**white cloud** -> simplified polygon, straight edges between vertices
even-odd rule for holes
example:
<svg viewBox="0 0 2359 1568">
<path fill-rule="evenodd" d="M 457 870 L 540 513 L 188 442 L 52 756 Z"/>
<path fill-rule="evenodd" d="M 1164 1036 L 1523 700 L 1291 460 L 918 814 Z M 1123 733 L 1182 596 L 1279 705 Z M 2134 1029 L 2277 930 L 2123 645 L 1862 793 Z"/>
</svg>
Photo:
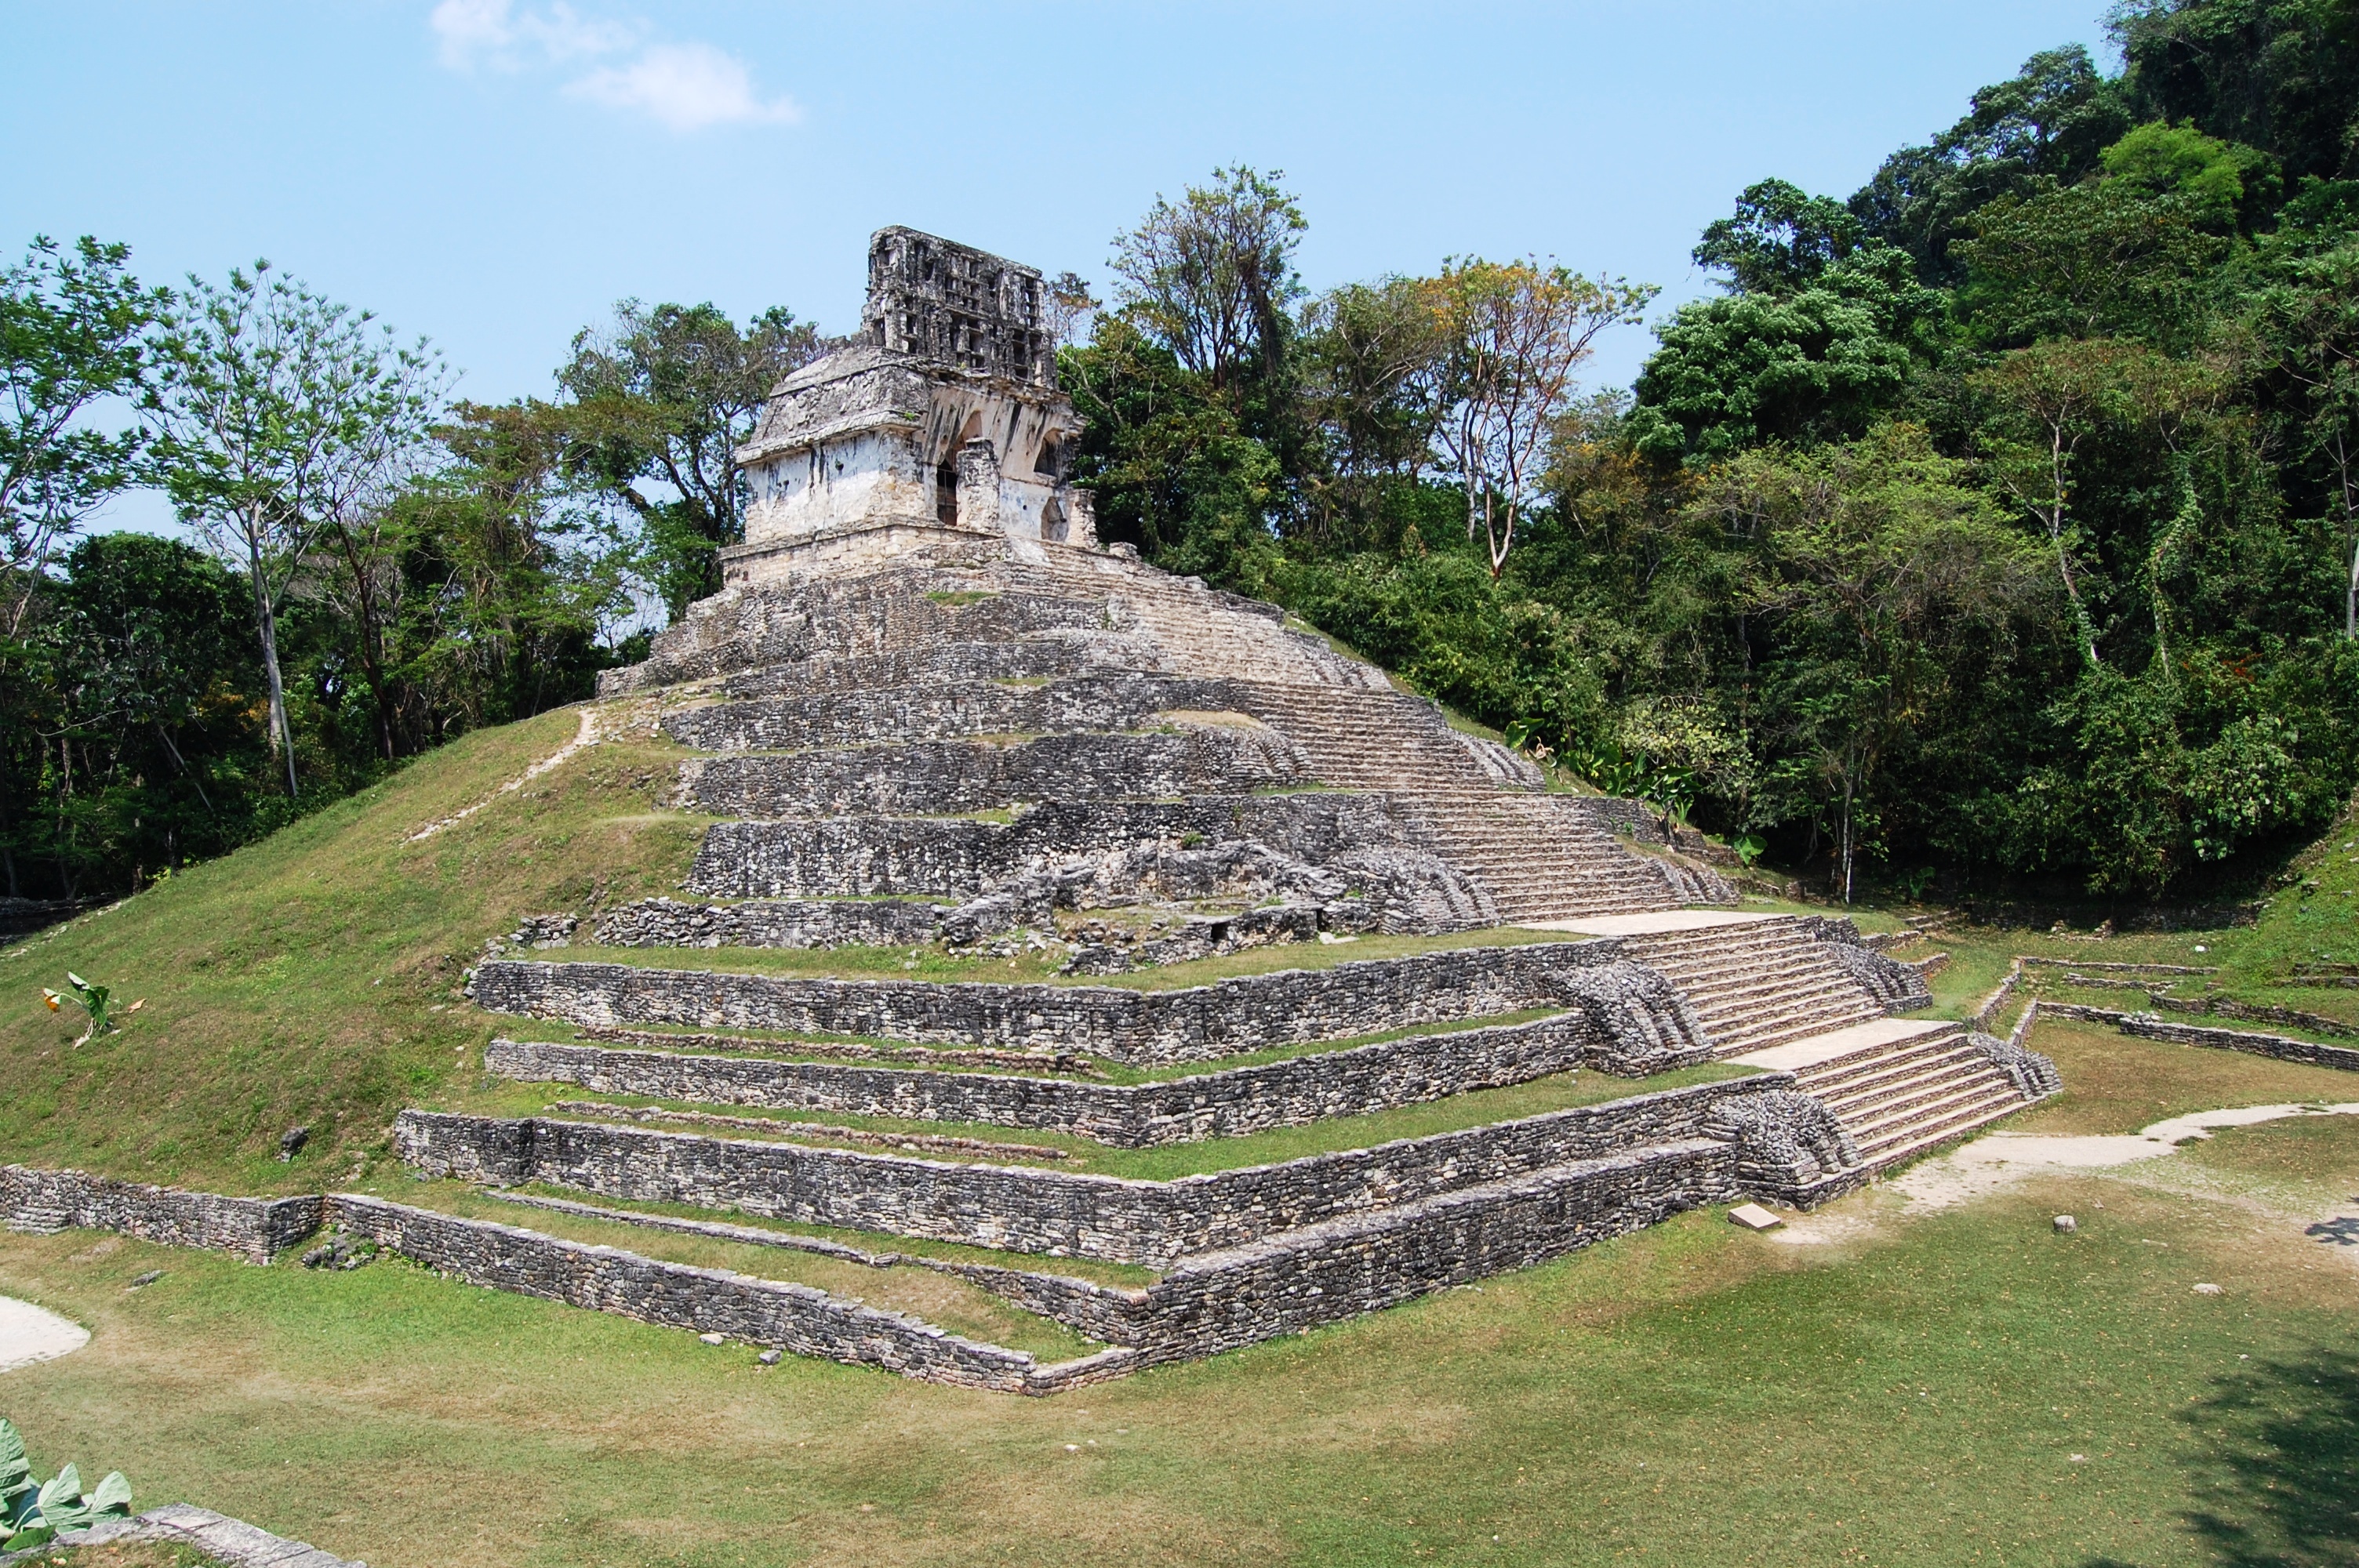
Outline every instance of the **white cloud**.
<svg viewBox="0 0 2359 1568">
<path fill-rule="evenodd" d="M 601 68 L 570 85 L 570 93 L 608 107 L 643 111 L 675 132 L 688 132 L 717 124 L 790 124 L 801 117 L 799 108 L 786 97 L 765 101 L 757 95 L 749 70 L 742 61 L 706 43 L 652 45 L 625 66 Z"/>
<path fill-rule="evenodd" d="M 633 23 L 583 17 L 563 0 L 558 0 L 544 11 L 516 13 L 511 0 L 440 0 L 429 16 L 429 26 L 439 39 L 440 59 L 449 68 L 465 70 L 483 62 L 508 71 L 522 69 L 534 56 L 549 63 L 608 54 L 630 49 L 637 40 L 642 29 Z"/>
<path fill-rule="evenodd" d="M 631 59 L 596 68 L 567 85 L 569 94 L 608 108 L 643 113 L 677 133 L 719 124 L 790 124 L 800 118 L 799 109 L 788 98 L 762 99 L 744 61 L 701 41 L 644 44 L 644 23 L 585 17 L 562 0 L 555 0 L 543 10 L 516 10 L 515 0 L 440 0 L 429 17 L 443 65 L 463 71 L 484 65 L 501 71 L 629 54 Z"/>
</svg>

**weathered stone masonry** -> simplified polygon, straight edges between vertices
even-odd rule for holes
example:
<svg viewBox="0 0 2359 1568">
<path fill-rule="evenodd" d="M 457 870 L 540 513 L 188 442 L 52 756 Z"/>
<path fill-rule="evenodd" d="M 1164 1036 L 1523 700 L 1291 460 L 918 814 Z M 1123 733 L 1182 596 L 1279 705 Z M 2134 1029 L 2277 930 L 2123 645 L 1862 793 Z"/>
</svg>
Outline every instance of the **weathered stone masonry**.
<svg viewBox="0 0 2359 1568">
<path fill-rule="evenodd" d="M 471 994 L 487 1011 L 601 1025 L 642 1022 L 881 1037 L 945 1044 L 976 1044 L 1079 1051 L 1136 1065 L 1171 1065 L 1427 1023 L 1469 1020 L 1580 1000 L 1567 974 L 1617 959 L 1618 945 L 1605 940 L 1451 951 L 1233 979 L 1204 987 L 1153 991 L 1105 987 L 829 979 L 645 968 L 621 965 L 488 960 L 475 970 Z"/>
<path fill-rule="evenodd" d="M 1582 1015 L 1561 1014 L 1528 1022 L 1429 1034 L 1158 1083 L 1116 1085 L 1030 1076 L 605 1048 L 593 1045 L 495 1039 L 485 1053 L 485 1070 L 517 1081 L 570 1083 L 599 1092 L 724 1104 L 1063 1131 L 1116 1147 L 1135 1148 L 1235 1136 L 1430 1100 L 1576 1069 L 1597 1048 L 1594 1033 Z"/>
<path fill-rule="evenodd" d="M 467 1281 L 701 1333 L 715 1333 L 808 1356 L 880 1367 L 934 1382 L 1021 1392 L 1037 1362 L 1031 1356 L 954 1336 L 919 1319 L 849 1302 L 808 1286 L 653 1260 L 614 1249 L 572 1242 L 519 1228 L 346 1195 L 331 1198 L 334 1219 L 355 1236 Z"/>
<path fill-rule="evenodd" d="M 321 1222 L 321 1199 L 314 1195 L 271 1199 L 232 1197 L 122 1181 L 72 1170 L 45 1170 L 12 1164 L 0 1169 L 0 1215 L 11 1228 L 39 1233 L 75 1227 L 111 1230 L 162 1244 L 226 1251 L 257 1263 L 317 1229 Z"/>
<path fill-rule="evenodd" d="M 786 1220 L 1007 1249 L 1162 1266 L 1190 1253 L 1235 1246 L 1337 1217 L 1649 1145 L 1708 1136 L 1709 1111 L 1723 1099 L 1790 1086 L 1785 1075 L 1766 1075 L 1273 1164 L 1156 1182 L 1017 1167 L 969 1164 L 537 1118 L 508 1119 L 404 1111 L 396 1122 L 395 1145 L 402 1160 L 431 1174 L 507 1185 L 540 1181 L 628 1200 L 681 1202 Z"/>
<path fill-rule="evenodd" d="M 1261 727 L 1201 726 L 1167 734 L 1053 735 L 1006 744 L 982 741 L 930 741 L 780 754 L 733 753 L 682 764 L 681 789 L 684 803 L 702 812 L 749 816 L 864 814 L 956 814 L 1054 797 L 1070 800 L 1248 794 L 1256 789 L 1311 782 L 1310 762 L 1295 744 Z"/>
</svg>

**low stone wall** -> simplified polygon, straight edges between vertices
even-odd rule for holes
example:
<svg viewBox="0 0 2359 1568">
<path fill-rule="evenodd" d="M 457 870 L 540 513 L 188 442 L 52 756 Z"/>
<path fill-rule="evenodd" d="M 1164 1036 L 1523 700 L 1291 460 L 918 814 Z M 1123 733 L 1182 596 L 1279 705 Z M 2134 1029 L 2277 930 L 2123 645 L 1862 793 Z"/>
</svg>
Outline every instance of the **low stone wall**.
<svg viewBox="0 0 2359 1568">
<path fill-rule="evenodd" d="M 592 1024 L 656 1023 L 1082 1052 L 1134 1065 L 1158 1065 L 1213 1059 L 1278 1046 L 1346 1038 L 1424 1023 L 1461 1022 L 1578 1000 L 1565 978 L 1574 971 L 1615 961 L 1619 944 L 1608 939 L 1495 948 L 1469 948 L 1237 978 L 1208 986 L 1150 991 L 1109 987 L 841 979 L 647 968 L 614 964 L 490 960 L 474 970 L 469 994 L 485 1011 Z"/>
<path fill-rule="evenodd" d="M 1136 1341 L 1148 1360 L 1201 1357 L 1351 1317 L 1456 1285 L 1537 1264 L 1596 1242 L 1647 1227 L 1684 1210 L 1739 1195 L 1729 1145 L 1705 1141 L 1689 1141 L 1567 1163 L 1266 1238 L 1248 1246 L 1189 1259 L 1150 1288 L 1151 1320 Z"/>
<path fill-rule="evenodd" d="M 654 1260 L 614 1249 L 573 1242 L 493 1222 L 459 1217 L 356 1195 L 340 1195 L 329 1200 L 332 1216 L 349 1233 L 468 1282 L 702 1333 L 713 1333 L 806 1356 L 882 1368 L 937 1383 L 1021 1392 L 1037 1361 L 1031 1355 L 963 1339 L 916 1318 L 838 1298 L 812 1287 Z"/>
<path fill-rule="evenodd" d="M 1163 1266 L 1191 1253 L 1245 1244 L 1284 1230 L 1560 1164 L 1701 1136 L 1712 1108 L 1727 1098 L 1791 1087 L 1788 1075 L 1765 1075 L 1266 1165 L 1155 1182 L 1019 1167 L 971 1164 L 545 1119 L 502 1119 L 404 1110 L 395 1124 L 398 1157 L 429 1174 L 509 1185 L 539 1181 L 625 1199 L 684 1203 L 787 1220 L 1021 1251 Z"/>
<path fill-rule="evenodd" d="M 162 1244 L 230 1252 L 253 1263 L 266 1263 L 277 1252 L 315 1231 L 321 1222 L 321 1200 L 315 1195 L 271 1199 L 234 1197 L 127 1182 L 70 1169 L 49 1170 L 10 1165 L 0 1168 L 0 1223 L 20 1231 L 48 1233 L 71 1227 L 114 1231 Z"/>
<path fill-rule="evenodd" d="M 2269 1022 L 2342 1038 L 2359 1038 L 2359 1028 L 2340 1020 L 2277 1004 L 2254 1004 L 2217 996 L 2181 999 L 2148 992 L 2148 1000 L 2155 1010 L 2186 1015 L 2214 1016 L 2245 1022 Z"/>
<path fill-rule="evenodd" d="M 1189 727 L 1174 733 L 1057 734 L 1013 742 L 947 740 L 774 754 L 739 753 L 688 762 L 680 769 L 682 802 L 694 810 L 734 816 L 799 816 L 815 815 L 951 815 L 1047 799 L 1079 801 L 1234 795 L 1312 781 L 1314 765 L 1300 748 L 1266 727 L 1239 724 Z"/>
<path fill-rule="evenodd" d="M 2110 1023 L 2124 1034 L 2184 1044 L 2226 1049 L 2340 1070 L 2359 1071 L 2359 1049 L 2320 1044 L 2280 1035 L 2168 1022 L 2153 1013 L 2125 1012 L 2075 1004 L 2043 1001 L 2039 1003 L 2039 1016 Z"/>
<path fill-rule="evenodd" d="M 1596 1048 L 1597 1036 L 1586 1018 L 1577 1012 L 1523 1023 L 1430 1034 L 1158 1083 L 1121 1086 L 1038 1077 L 703 1054 L 495 1039 L 485 1052 L 485 1071 L 519 1081 L 569 1083 L 600 1092 L 701 1102 L 1062 1131 L 1118 1147 L 1143 1147 L 1234 1136 L 1438 1099 L 1467 1091 L 1514 1084 L 1574 1069 Z"/>
<path fill-rule="evenodd" d="M 1743 1195 L 1739 1148 L 1724 1141 L 1690 1140 L 1548 1167 L 1534 1173 L 1286 1232 L 1251 1244 L 1184 1260 L 1148 1287 L 1113 1286 L 1020 1267 L 895 1254 L 861 1255 L 871 1265 L 920 1267 L 956 1276 L 1118 1350 L 1031 1373 L 1027 1391 L 1044 1392 L 1164 1361 L 1204 1356 L 1377 1310 L 1437 1290 L 1542 1261 L 1610 1237 L 1644 1227 L 1684 1209 Z M 611 1219 L 711 1232 L 733 1239 L 767 1239 L 743 1227 L 592 1209 Z"/>
</svg>

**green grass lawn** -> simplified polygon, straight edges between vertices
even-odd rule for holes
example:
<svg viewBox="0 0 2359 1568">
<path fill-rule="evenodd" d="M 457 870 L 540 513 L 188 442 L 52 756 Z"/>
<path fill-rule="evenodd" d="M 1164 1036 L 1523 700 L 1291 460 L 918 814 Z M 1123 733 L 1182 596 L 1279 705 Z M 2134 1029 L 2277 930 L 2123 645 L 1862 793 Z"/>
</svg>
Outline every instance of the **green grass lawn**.
<svg viewBox="0 0 2359 1568">
<path fill-rule="evenodd" d="M 1739 1232 L 1708 1211 L 1546 1266 L 1343 1325 L 1048 1400 L 968 1393 L 796 1358 L 762 1369 L 745 1348 L 449 1282 L 397 1261 L 341 1274 L 267 1268 L 84 1235 L 0 1238 L 0 1286 L 89 1323 L 95 1338 L 80 1355 L 5 1375 L 0 1396 L 42 1453 L 125 1467 L 147 1505 L 186 1498 L 389 1568 L 413 1564 L 1730 1563 L 2047 1563 L 2349 1562 L 2359 1409 L 2348 1259 L 2290 1228 L 2092 1174 L 1908 1222 L 1874 1193 L 1842 1206 L 1875 1225 L 1864 1239 L 1810 1249 Z M 2056 1237 L 2047 1217 L 2067 1207 L 2084 1217 L 2078 1235 Z"/>
</svg>

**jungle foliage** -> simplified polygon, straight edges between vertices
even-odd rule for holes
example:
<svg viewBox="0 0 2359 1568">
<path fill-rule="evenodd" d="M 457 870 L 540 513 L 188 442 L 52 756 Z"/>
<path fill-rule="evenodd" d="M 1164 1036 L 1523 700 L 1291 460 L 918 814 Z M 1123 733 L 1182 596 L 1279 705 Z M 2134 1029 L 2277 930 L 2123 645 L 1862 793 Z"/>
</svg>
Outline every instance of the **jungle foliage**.
<svg viewBox="0 0 2359 1568">
<path fill-rule="evenodd" d="M 1846 201 L 1764 178 L 1695 247 L 1721 293 L 1669 311 L 1633 391 L 1584 396 L 1548 373 L 1566 332 L 1476 333 L 1451 302 L 1473 261 L 1307 296 L 1289 262 L 1304 222 L 1277 176 L 1226 169 L 1125 239 L 1193 254 L 1250 232 L 1229 351 L 1217 367 L 1173 325 L 1204 316 L 1188 276 L 1133 269 L 1062 367 L 1082 412 L 1103 533 L 1138 543 L 1152 560 L 1282 602 L 1437 697 L 1618 789 L 1647 792 L 1841 894 L 1869 878 L 2147 898 L 2238 880 L 2332 819 L 2359 778 L 2359 11 L 2346 0 L 2142 0 L 2110 18 L 2125 68 L 2109 76 L 2077 47 L 2038 55 L 1923 146 L 1899 149 Z M 1502 396 L 1546 427 L 1535 483 L 1457 436 Z M 1649 291 L 1515 263 L 1623 319 Z"/>
</svg>

